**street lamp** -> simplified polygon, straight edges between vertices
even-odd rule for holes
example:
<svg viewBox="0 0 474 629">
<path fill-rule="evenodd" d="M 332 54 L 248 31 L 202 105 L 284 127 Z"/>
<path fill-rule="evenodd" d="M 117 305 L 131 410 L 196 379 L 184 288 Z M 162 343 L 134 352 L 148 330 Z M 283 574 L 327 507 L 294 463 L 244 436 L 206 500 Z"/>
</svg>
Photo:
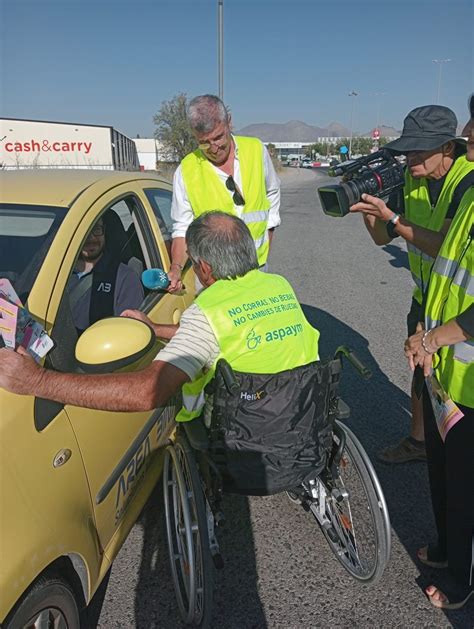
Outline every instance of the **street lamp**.
<svg viewBox="0 0 474 629">
<path fill-rule="evenodd" d="M 223 61 L 223 0 L 218 0 L 218 66 L 218 88 L 219 98 L 223 101 L 223 84 L 224 80 Z"/>
<path fill-rule="evenodd" d="M 387 94 L 384 92 L 380 92 L 378 93 L 374 93 L 374 96 L 378 99 L 377 102 L 377 116 L 376 121 L 377 119 L 376 125 L 376 129 L 380 131 L 380 127 L 381 109 L 381 99 Z"/>
<path fill-rule="evenodd" d="M 350 135 L 349 154 L 349 158 L 351 158 L 352 152 L 353 129 L 353 118 L 355 99 L 352 102 L 351 110 L 350 127 Z M 350 97 L 357 97 L 358 93 L 354 90 L 353 90 L 348 94 L 349 96 Z"/>
<path fill-rule="evenodd" d="M 437 97 L 436 104 L 439 104 L 440 96 L 441 84 L 441 80 L 442 70 L 443 64 L 445 64 L 451 61 L 451 59 L 433 59 L 432 62 L 439 65 L 438 66 L 439 70 L 438 74 L 438 78 Z"/>
</svg>

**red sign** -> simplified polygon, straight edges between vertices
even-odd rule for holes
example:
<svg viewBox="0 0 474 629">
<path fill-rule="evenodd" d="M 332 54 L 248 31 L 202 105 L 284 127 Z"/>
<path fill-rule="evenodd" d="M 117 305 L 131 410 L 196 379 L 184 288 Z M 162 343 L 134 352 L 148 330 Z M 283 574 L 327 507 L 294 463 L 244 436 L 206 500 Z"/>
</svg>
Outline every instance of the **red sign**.
<svg viewBox="0 0 474 629">
<path fill-rule="evenodd" d="M 372 135 L 373 139 L 379 139 L 380 135 L 380 132 L 377 128 L 373 130 Z"/>
</svg>

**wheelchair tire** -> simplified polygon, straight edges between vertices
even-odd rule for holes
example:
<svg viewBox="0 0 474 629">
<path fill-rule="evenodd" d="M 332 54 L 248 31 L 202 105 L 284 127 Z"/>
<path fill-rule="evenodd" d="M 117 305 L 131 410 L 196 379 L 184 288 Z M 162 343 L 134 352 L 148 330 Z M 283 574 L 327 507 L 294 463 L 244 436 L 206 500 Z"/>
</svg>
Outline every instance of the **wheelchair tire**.
<svg viewBox="0 0 474 629">
<path fill-rule="evenodd" d="M 184 623 L 198 627 L 209 627 L 212 613 L 214 567 L 210 551 L 206 505 L 200 476 L 193 452 L 185 435 L 179 432 L 175 442 L 166 449 L 163 474 L 166 527 L 171 571 L 179 609 Z"/>
<path fill-rule="evenodd" d="M 379 582 L 389 559 L 391 543 L 391 532 L 388 510 L 379 480 L 368 456 L 360 443 L 350 429 L 337 422 L 333 438 L 338 446 L 338 431 L 344 431 L 346 440 L 339 467 L 339 473 L 335 481 L 329 480 L 322 475 L 320 479 L 326 490 L 328 497 L 326 501 L 326 515 L 331 523 L 330 527 L 321 527 L 328 543 L 335 556 L 352 577 L 365 584 Z"/>
</svg>

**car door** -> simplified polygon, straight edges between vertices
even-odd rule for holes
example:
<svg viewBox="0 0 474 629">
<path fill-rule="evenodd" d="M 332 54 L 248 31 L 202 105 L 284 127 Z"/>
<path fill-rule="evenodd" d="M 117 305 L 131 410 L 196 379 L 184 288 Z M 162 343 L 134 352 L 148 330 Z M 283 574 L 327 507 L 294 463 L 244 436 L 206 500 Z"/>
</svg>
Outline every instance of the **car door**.
<svg viewBox="0 0 474 629">
<path fill-rule="evenodd" d="M 152 489 L 160 470 L 160 458 L 155 455 L 172 429 L 176 408 L 173 401 L 166 408 L 144 413 L 119 413 L 98 411 L 69 406 L 65 408 L 72 425 L 80 447 L 94 505 L 96 527 L 101 544 L 110 558 L 114 556 Z M 80 197 L 70 211 L 77 218 L 78 226 L 63 262 L 63 268 L 52 303 L 60 300 L 55 328 L 57 348 L 68 346 L 65 356 L 53 356 L 57 367 L 67 370 L 75 369 L 73 351 L 75 343 L 74 328 L 70 323 L 68 280 L 79 253 L 87 236 L 99 218 L 111 212 L 120 218 L 126 237 L 125 247 L 133 260 L 144 268 L 163 266 L 162 253 L 165 247 L 150 208 L 145 207 L 138 197 L 136 185 L 129 183 L 112 188 L 91 204 Z M 146 296 L 141 307 L 156 322 L 178 322 L 185 305 L 183 297 L 154 291 Z"/>
</svg>

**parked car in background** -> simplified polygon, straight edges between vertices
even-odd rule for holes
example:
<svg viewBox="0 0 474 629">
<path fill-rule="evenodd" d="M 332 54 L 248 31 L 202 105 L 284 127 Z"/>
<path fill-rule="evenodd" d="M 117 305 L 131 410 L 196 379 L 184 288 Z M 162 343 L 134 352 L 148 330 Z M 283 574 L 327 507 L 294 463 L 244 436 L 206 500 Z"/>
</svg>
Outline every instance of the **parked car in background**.
<svg viewBox="0 0 474 629">
<path fill-rule="evenodd" d="M 91 410 L 13 394 L 0 389 L 1 420 L 0 425 L 0 558 L 0 624 L 4 629 L 30 627 L 79 627 L 79 611 L 87 605 L 104 578 L 161 474 L 163 445 L 174 428 L 177 400 L 152 412 L 122 413 Z M 98 320 L 79 337 L 71 315 L 71 295 L 68 284 L 80 251 L 98 221 L 107 219 L 106 242 L 119 261 L 138 271 L 156 266 L 168 271 L 170 262 L 168 243 L 172 184 L 148 173 L 83 170 L 20 170 L 0 173 L 0 277 L 8 279 L 32 315 L 42 324 L 56 345 L 44 359 L 49 368 L 68 372 L 134 370 L 149 364 L 160 347 L 149 327 L 137 320 L 115 317 Z M 185 293 L 181 295 L 147 290 L 141 308 L 156 322 L 176 322 L 193 299 L 194 278 L 190 267 L 185 268 Z"/>
<path fill-rule="evenodd" d="M 312 168 L 313 166 L 313 160 L 308 158 L 304 158 L 301 163 L 301 167 L 306 168 Z"/>
</svg>

